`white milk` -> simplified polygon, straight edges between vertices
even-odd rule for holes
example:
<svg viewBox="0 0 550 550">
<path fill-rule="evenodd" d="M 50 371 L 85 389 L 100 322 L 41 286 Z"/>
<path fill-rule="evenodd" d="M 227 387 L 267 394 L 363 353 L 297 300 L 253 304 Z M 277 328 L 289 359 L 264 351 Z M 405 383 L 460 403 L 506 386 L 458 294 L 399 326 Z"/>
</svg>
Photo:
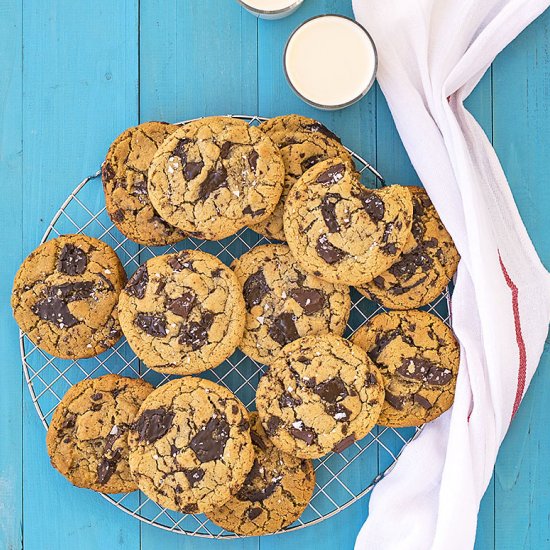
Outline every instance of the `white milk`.
<svg viewBox="0 0 550 550">
<path fill-rule="evenodd" d="M 302 4 L 303 0 L 237 0 L 249 11 L 260 18 L 271 19 L 276 19 L 284 17 L 294 12 Z"/>
<path fill-rule="evenodd" d="M 293 33 L 286 47 L 284 60 L 287 77 L 294 90 L 307 102 L 319 108 L 330 109 L 342 108 L 358 100 L 367 92 L 374 82 L 377 64 L 377 56 L 374 44 L 365 29 L 355 22 L 347 18 L 335 15 L 327 15 L 308 20 Z"/>
</svg>

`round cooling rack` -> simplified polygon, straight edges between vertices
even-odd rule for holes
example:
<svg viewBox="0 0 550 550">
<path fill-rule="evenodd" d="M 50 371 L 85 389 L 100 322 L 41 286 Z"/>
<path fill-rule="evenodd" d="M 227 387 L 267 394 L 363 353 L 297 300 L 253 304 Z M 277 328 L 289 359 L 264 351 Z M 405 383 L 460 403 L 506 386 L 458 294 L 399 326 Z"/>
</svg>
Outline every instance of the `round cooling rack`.
<svg viewBox="0 0 550 550">
<path fill-rule="evenodd" d="M 376 484 L 392 470 L 404 447 L 419 435 L 421 428 L 396 429 L 376 426 L 369 435 L 348 448 L 341 454 L 332 453 L 314 462 L 316 474 L 316 488 L 311 502 L 300 519 L 282 531 L 292 531 L 316 524 L 346 508 L 371 491 Z M 106 211 L 101 184 L 100 170 L 83 180 L 67 198 L 51 221 L 43 237 L 42 242 L 62 234 L 81 233 L 101 239 L 114 248 L 130 276 L 145 261 L 153 256 L 183 249 L 199 249 L 215 255 L 228 265 L 233 260 L 257 245 L 270 243 L 268 239 L 247 228 L 221 241 L 207 241 L 191 238 L 172 246 L 152 248 L 138 245 L 123 236 L 112 223 Z M 81 380 L 110 373 L 143 378 L 157 386 L 172 378 L 149 369 L 135 356 L 123 337 L 114 347 L 96 357 L 72 361 L 51 357 L 33 344 L 24 334 L 20 332 L 20 346 L 22 362 L 27 384 L 37 412 L 43 424 L 47 428 L 56 407 L 69 387 Z M 172 532 L 208 538 L 238 538 L 239 536 L 218 527 L 203 515 L 181 514 L 164 508 L 147 498 L 143 493 L 137 491 L 132 493 L 101 496 L 120 509 L 141 521 Z M 249 409 L 253 409 L 256 385 L 265 367 L 237 351 L 220 366 L 201 375 L 231 389 Z M 366 321 L 384 309 L 352 290 L 352 309 L 345 336 L 349 336 Z M 424 309 L 438 316 L 450 325 L 450 292 L 448 288 L 442 295 Z M 356 153 L 350 151 L 360 172 L 364 173 L 367 185 L 373 186 L 376 178 L 383 183 L 383 179 L 374 168 Z M 264 118 L 238 115 L 251 124 L 258 124 Z"/>
</svg>

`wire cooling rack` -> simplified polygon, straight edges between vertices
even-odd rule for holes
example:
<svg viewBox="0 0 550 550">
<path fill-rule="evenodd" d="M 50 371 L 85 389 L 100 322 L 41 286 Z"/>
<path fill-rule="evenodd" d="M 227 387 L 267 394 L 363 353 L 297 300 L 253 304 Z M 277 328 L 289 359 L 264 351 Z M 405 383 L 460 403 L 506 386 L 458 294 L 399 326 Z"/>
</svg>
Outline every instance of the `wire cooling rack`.
<svg viewBox="0 0 550 550">
<path fill-rule="evenodd" d="M 283 531 L 292 531 L 321 522 L 349 506 L 371 491 L 376 484 L 392 470 L 404 447 L 418 436 L 421 428 L 396 429 L 376 426 L 363 440 L 356 442 L 341 454 L 332 453 L 314 462 L 316 474 L 316 487 L 310 504 L 301 518 Z M 176 245 L 152 248 L 138 245 L 125 238 L 111 222 L 105 208 L 99 171 L 81 182 L 67 198 L 51 221 L 43 237 L 42 242 L 66 233 L 83 233 L 103 240 L 115 249 L 130 276 L 141 263 L 154 256 L 186 248 L 199 249 L 215 255 L 227 264 L 255 246 L 271 242 L 248 228 L 226 239 L 214 242 L 190 238 Z M 24 334 L 20 332 L 20 345 L 23 368 L 32 400 L 43 425 L 47 428 L 57 405 L 70 386 L 83 379 L 114 373 L 131 377 L 142 377 L 157 386 L 174 377 L 154 372 L 137 359 L 123 338 L 112 348 L 94 358 L 71 361 L 51 357 L 33 344 Z M 118 508 L 143 522 L 176 533 L 209 538 L 238 538 L 235 534 L 225 531 L 211 522 L 203 515 L 181 514 L 161 507 L 137 490 L 132 493 L 101 496 Z M 249 409 L 253 409 L 256 385 L 265 367 L 237 351 L 220 366 L 201 375 L 227 387 L 234 392 Z M 367 320 L 384 309 L 352 290 L 352 309 L 345 336 L 349 336 Z M 450 294 L 448 289 L 425 309 L 437 315 L 450 325 Z M 356 153 L 350 151 L 367 185 L 378 185 L 384 181 L 376 170 Z M 237 114 L 236 117 L 255 125 L 265 119 Z"/>
</svg>

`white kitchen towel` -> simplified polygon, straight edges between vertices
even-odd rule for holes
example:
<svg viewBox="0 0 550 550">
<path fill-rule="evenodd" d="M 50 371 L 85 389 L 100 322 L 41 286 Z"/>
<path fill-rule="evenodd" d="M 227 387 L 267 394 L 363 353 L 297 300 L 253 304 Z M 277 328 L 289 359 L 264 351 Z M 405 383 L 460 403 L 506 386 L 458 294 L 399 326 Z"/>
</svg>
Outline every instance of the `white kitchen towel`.
<svg viewBox="0 0 550 550">
<path fill-rule="evenodd" d="M 355 16 L 371 33 L 379 51 L 378 81 L 391 109 L 398 131 L 415 168 L 461 254 L 452 306 L 453 326 L 461 347 L 461 361 L 454 408 L 426 427 L 418 439 L 406 448 L 392 473 L 375 487 L 371 498 L 369 516 L 358 537 L 355 550 L 466 550 L 474 546 L 478 506 L 489 482 L 500 445 L 540 360 L 550 320 L 550 275 L 541 264 L 518 213 L 502 168 L 487 137 L 462 104 L 499 52 L 550 5 L 549 0 L 353 0 Z M 537 148 L 537 136 L 532 136 L 533 147 Z"/>
</svg>

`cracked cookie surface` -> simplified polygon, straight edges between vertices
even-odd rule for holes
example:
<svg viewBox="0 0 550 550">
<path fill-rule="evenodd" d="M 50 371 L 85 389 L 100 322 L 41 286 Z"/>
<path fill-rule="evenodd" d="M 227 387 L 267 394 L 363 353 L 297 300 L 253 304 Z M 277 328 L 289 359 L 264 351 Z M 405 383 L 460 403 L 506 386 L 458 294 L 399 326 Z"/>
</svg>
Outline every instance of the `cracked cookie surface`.
<svg viewBox="0 0 550 550">
<path fill-rule="evenodd" d="M 320 122 L 314 119 L 300 115 L 293 114 L 274 117 L 263 122 L 258 126 L 261 130 L 268 134 L 276 132 L 282 132 L 288 134 L 299 132 L 314 133 L 319 133 L 340 143 L 341 141 L 337 135 Z"/>
<path fill-rule="evenodd" d="M 285 167 L 285 179 L 282 195 L 272 215 L 264 221 L 250 227 L 255 231 L 271 239 L 286 240 L 283 224 L 284 203 L 291 188 L 304 172 L 316 164 L 326 159 L 338 157 L 349 166 L 352 171 L 356 168 L 351 156 L 343 145 L 328 135 L 329 131 L 323 126 L 311 119 L 306 119 L 293 114 L 286 117 L 279 117 L 280 120 L 268 125 L 269 120 L 259 126 L 273 141 L 280 151 Z"/>
<path fill-rule="evenodd" d="M 243 227 L 266 219 L 274 209 L 282 192 L 284 177 L 284 165 L 278 150 L 271 140 L 260 130 L 240 121 L 227 120 L 223 117 L 211 117 L 202 121 L 193 121 L 176 130 L 163 144 L 155 155 L 149 173 L 149 195 L 154 206 L 166 220 L 183 230 L 194 233 L 198 237 L 213 240 L 221 239 L 233 234 Z"/>
<path fill-rule="evenodd" d="M 450 408 L 453 402 L 459 365 L 459 347 L 451 329 L 436 316 L 419 310 L 382 313 L 372 318 L 354 334 L 352 341 L 364 349 L 380 370 L 385 381 L 385 401 L 378 423 L 382 425 L 396 427 L 417 426 L 433 420 Z"/>
<path fill-rule="evenodd" d="M 168 136 L 180 127 L 162 122 L 146 122 L 126 130 L 111 144 L 102 167 L 102 179 L 107 211 L 115 226 L 128 238 L 143 245 L 160 246 L 177 242 L 185 238 L 185 234 L 163 220 L 152 205 L 148 195 L 147 176 L 152 159 L 158 148 Z"/>
<path fill-rule="evenodd" d="M 336 285 L 324 281 L 303 271 L 292 255 L 288 246 L 281 244 L 257 246 L 233 262 L 232 267 L 242 286 L 247 311 L 244 336 L 239 346 L 242 351 L 254 359 L 265 364 L 270 364 L 285 345 L 303 336 L 329 332 L 341 335 L 345 329 L 350 309 L 349 287 L 342 285 Z"/>
<path fill-rule="evenodd" d="M 239 281 L 233 272 L 219 260 L 209 254 L 194 250 L 185 250 L 180 252 L 151 258 L 137 269 L 120 295 L 119 313 L 122 329 L 132 349 L 150 368 L 164 373 L 183 374 L 197 373 L 217 366 L 234 352 L 242 337 L 245 320 L 245 306 Z"/>
<path fill-rule="evenodd" d="M 108 245 L 97 239 L 81 235 L 64 235 L 38 246 L 24 261 L 15 277 L 11 302 L 15 319 L 20 327 L 37 346 L 54 356 L 69 359 L 92 357 L 104 351 L 116 343 L 121 335 L 117 309 L 119 294 L 126 281 L 126 276 L 122 265 L 115 252 Z"/>
<path fill-rule="evenodd" d="M 238 534 L 256 536 L 275 532 L 293 523 L 303 512 L 311 499 L 315 484 L 315 475 L 312 462 L 306 459 L 300 459 L 279 450 L 271 443 L 262 426 L 257 413 L 250 413 L 252 443 L 254 448 L 254 460 L 252 468 L 238 492 L 221 506 L 208 512 L 208 518 L 221 527 Z"/>
<path fill-rule="evenodd" d="M 138 488 L 131 474 L 129 464 L 128 431 L 143 401 L 154 388 L 144 380 L 127 378 L 112 374 L 93 379 L 83 380 L 70 388 L 64 396 L 55 411 L 47 433 L 46 444 L 52 465 L 74 485 L 108 494 L 134 491 Z"/>
<path fill-rule="evenodd" d="M 449 283 L 457 268 L 459 256 L 451 237 L 443 225 L 434 207 L 425 191 L 419 187 L 408 187 L 412 195 L 413 203 L 413 220 L 410 234 L 400 257 L 388 270 L 375 277 L 370 283 L 358 288 L 360 293 L 390 309 L 413 309 L 428 304 L 438 296 Z"/>
<path fill-rule="evenodd" d="M 229 500 L 240 489 L 252 467 L 254 453 L 249 428 L 248 413 L 240 401 L 228 390 L 210 381 L 193 377 L 185 377 L 170 382 L 156 389 L 143 403 L 129 434 L 130 458 L 130 468 L 141 490 L 149 497 L 162 506 L 184 513 L 207 512 Z"/>
<path fill-rule="evenodd" d="M 331 451 L 340 452 L 367 435 L 376 423 L 382 407 L 384 392 L 382 377 L 363 349 L 342 338 L 332 335 L 316 335 L 300 339 L 286 346 L 258 383 L 256 404 L 263 426 L 271 440 L 280 450 L 301 458 L 317 458 Z"/>
<path fill-rule="evenodd" d="M 288 243 L 293 254 L 305 270 L 327 281 L 339 284 L 360 285 L 368 282 L 391 266 L 399 257 L 410 232 L 413 211 L 411 195 L 407 188 L 395 185 L 375 190 L 364 187 L 358 180 L 355 173 L 341 159 L 329 159 L 316 165 L 306 172 L 292 187 L 285 203 L 284 228 Z"/>
</svg>

